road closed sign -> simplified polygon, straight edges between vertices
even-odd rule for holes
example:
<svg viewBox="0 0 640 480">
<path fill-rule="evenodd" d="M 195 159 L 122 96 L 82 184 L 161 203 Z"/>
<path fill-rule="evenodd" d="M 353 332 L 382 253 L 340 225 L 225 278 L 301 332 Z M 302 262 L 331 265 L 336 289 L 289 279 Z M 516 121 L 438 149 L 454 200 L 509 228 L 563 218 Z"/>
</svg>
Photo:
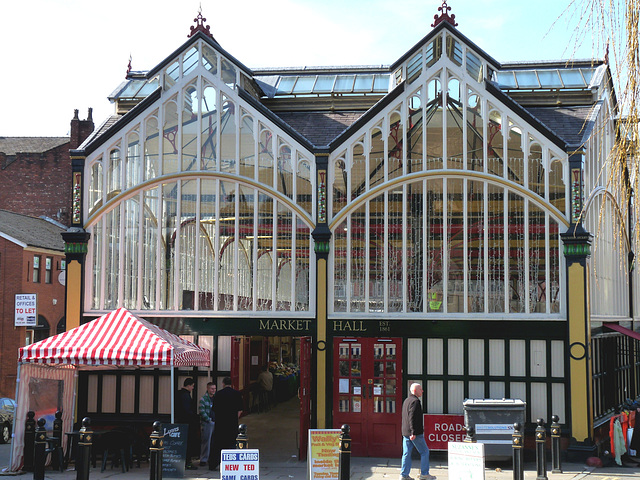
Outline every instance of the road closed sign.
<svg viewBox="0 0 640 480">
<path fill-rule="evenodd" d="M 37 294 L 15 294 L 15 326 L 37 326 Z"/>
<path fill-rule="evenodd" d="M 424 431 L 425 439 L 429 449 L 437 451 L 438 450 L 447 451 L 449 442 L 462 442 L 466 434 L 463 415 L 433 414 L 424 414 Z"/>
<path fill-rule="evenodd" d="M 221 480 L 259 480 L 259 449 L 248 449 L 246 450 L 221 450 L 220 476 Z"/>
</svg>

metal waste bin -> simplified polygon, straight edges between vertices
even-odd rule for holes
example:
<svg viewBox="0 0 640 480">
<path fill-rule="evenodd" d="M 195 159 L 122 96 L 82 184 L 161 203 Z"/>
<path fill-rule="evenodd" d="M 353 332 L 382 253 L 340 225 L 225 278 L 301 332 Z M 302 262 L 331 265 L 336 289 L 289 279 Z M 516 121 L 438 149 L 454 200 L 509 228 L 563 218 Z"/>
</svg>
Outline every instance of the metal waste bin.
<svg viewBox="0 0 640 480">
<path fill-rule="evenodd" d="M 485 444 L 485 458 L 489 460 L 506 460 L 512 457 L 512 437 L 514 423 L 521 423 L 524 427 L 526 403 L 518 399 L 468 399 L 463 402 L 465 427 L 473 427 L 475 431 L 477 442 Z"/>
</svg>

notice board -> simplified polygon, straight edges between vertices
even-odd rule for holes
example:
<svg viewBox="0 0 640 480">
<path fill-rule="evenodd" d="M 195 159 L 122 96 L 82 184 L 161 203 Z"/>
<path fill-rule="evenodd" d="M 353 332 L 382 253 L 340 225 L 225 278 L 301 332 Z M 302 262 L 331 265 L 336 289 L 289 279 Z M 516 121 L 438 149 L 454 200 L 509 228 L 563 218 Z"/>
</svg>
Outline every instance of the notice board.
<svg viewBox="0 0 640 480">
<path fill-rule="evenodd" d="M 162 473 L 163 477 L 172 478 L 182 478 L 184 474 L 187 450 L 188 424 L 163 424 L 164 440 L 164 447 L 162 463 Z"/>
<path fill-rule="evenodd" d="M 448 445 L 448 480 L 485 480 L 485 463 L 484 444 L 480 443 L 462 442 L 450 442 Z"/>
<path fill-rule="evenodd" d="M 341 429 L 309 429 L 308 456 L 309 480 L 337 480 L 339 472 L 339 450 Z"/>
</svg>

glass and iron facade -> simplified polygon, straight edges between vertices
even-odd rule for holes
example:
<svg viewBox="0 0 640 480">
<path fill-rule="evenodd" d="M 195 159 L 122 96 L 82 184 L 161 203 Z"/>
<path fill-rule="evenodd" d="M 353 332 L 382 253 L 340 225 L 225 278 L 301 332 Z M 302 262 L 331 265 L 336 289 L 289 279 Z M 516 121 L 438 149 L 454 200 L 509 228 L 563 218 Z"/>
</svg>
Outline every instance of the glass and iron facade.
<svg viewBox="0 0 640 480">
<path fill-rule="evenodd" d="M 90 235 L 84 270 L 83 316 L 91 318 L 122 305 L 151 321 L 169 319 L 188 324 L 189 338 L 220 341 L 219 351 L 229 352 L 227 339 L 236 333 L 263 335 L 284 320 L 303 320 L 307 334 L 326 346 L 314 353 L 339 362 L 340 351 L 333 352 L 331 338 L 343 335 L 402 338 L 402 390 L 415 381 L 425 385 L 425 413 L 461 413 L 464 398 L 521 398 L 527 402 L 527 421 L 559 415 L 563 424 L 568 419 L 570 396 L 567 325 L 570 306 L 562 235 L 578 221 L 594 232 L 599 203 L 583 194 L 599 183 L 597 150 L 610 148 L 612 129 L 602 77 L 605 66 L 562 67 L 543 64 L 505 68 L 449 25 L 442 24 L 391 67 L 380 69 L 329 69 L 315 71 L 251 71 L 222 49 L 213 38 L 199 32 L 153 70 L 131 77 L 113 96 L 119 114 L 104 125 L 77 151 L 84 157 L 81 225 Z M 570 167 L 571 147 L 525 107 L 518 94 L 549 99 L 550 91 L 593 92 L 594 85 L 600 97 L 591 119 L 601 124 L 602 139 L 592 141 L 583 152 L 583 179 L 577 192 Z M 629 317 L 629 298 L 619 286 L 627 280 L 609 262 L 614 238 L 605 237 L 598 269 L 589 272 L 604 285 L 605 295 L 593 296 L 594 315 Z M 318 378 L 315 396 L 327 396 L 328 424 L 334 411 L 348 412 L 352 402 L 331 397 L 329 366 L 326 378 Z M 354 119 L 332 135 L 322 135 L 341 108 Z M 290 112 L 310 112 L 306 122 L 294 123 Z M 575 218 L 575 206 L 585 203 L 591 210 Z M 323 229 L 330 234 L 325 245 L 315 233 Z"/>
</svg>

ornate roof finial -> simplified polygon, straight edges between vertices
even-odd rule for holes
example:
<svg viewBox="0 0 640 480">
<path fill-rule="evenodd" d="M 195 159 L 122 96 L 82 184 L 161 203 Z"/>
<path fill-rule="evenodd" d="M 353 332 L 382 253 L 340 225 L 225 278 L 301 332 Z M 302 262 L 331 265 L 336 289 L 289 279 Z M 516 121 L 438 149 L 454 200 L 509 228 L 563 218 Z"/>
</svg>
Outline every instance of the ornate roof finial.
<svg viewBox="0 0 640 480">
<path fill-rule="evenodd" d="M 447 0 L 443 0 L 442 6 L 437 8 L 441 12 L 439 16 L 434 14 L 434 22 L 430 27 L 435 27 L 441 23 L 445 21 L 451 24 L 452 26 L 456 27 L 459 25 L 455 21 L 455 14 L 449 15 L 448 12 L 452 9 L 447 4 Z"/>
<path fill-rule="evenodd" d="M 125 77 L 125 79 L 128 79 L 129 77 L 129 75 L 132 69 L 132 55 L 130 54 L 128 65 Z"/>
<path fill-rule="evenodd" d="M 194 18 L 194 22 L 196 22 L 196 26 L 190 26 L 190 34 L 187 36 L 190 37 L 196 34 L 196 32 L 202 32 L 206 35 L 215 40 L 213 36 L 210 31 L 210 28 L 207 24 L 205 27 L 204 23 L 207 19 L 202 16 L 202 8 L 200 3 L 198 14 L 196 18 Z"/>
</svg>

